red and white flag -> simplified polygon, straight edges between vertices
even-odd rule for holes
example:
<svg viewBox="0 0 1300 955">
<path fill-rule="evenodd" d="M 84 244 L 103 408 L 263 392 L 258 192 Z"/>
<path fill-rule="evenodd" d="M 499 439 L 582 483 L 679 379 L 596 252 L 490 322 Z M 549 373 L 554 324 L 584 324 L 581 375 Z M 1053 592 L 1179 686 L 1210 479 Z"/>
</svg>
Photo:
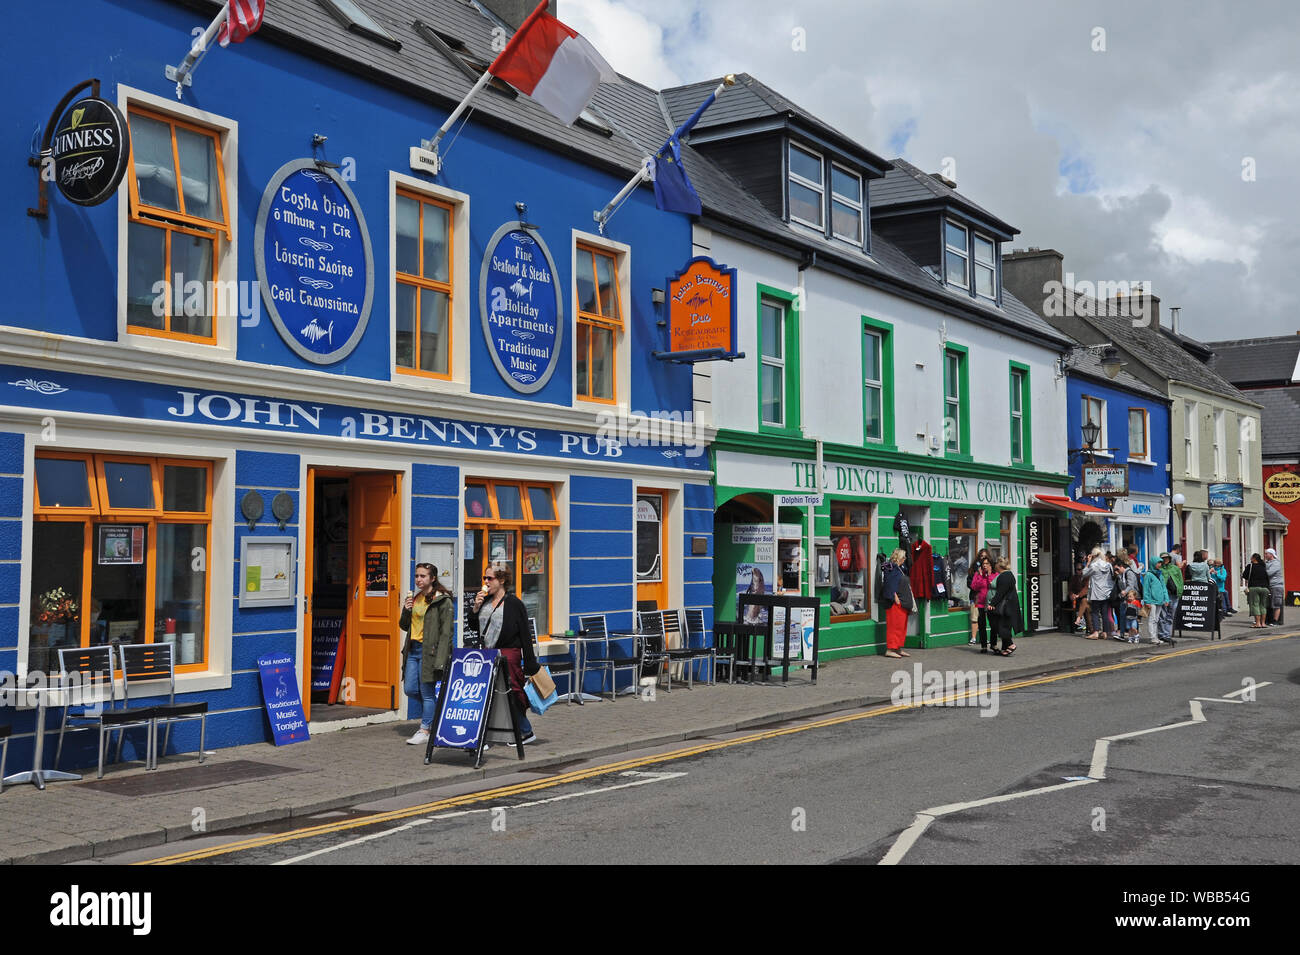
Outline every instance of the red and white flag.
<svg viewBox="0 0 1300 955">
<path fill-rule="evenodd" d="M 219 32 L 218 39 L 220 46 L 225 47 L 231 42 L 240 43 L 261 27 L 266 0 L 228 0 L 228 15 Z"/>
<path fill-rule="evenodd" d="M 531 97 L 566 124 L 572 124 L 586 107 L 600 82 L 619 82 L 619 76 L 590 43 L 571 28 L 546 13 L 547 0 L 543 0 L 523 23 L 489 68 L 489 72 Z"/>
</svg>

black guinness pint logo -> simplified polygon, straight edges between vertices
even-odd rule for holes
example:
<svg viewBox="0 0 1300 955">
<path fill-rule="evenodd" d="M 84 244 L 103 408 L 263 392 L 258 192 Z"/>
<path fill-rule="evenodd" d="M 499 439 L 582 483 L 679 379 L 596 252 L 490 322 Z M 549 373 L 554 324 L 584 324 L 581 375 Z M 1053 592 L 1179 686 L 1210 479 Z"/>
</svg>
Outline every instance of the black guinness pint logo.
<svg viewBox="0 0 1300 955">
<path fill-rule="evenodd" d="M 71 106 L 60 121 L 51 143 L 55 182 L 64 196 L 75 203 L 88 206 L 102 203 L 114 193 L 125 172 L 130 153 L 129 132 L 125 118 L 113 104 L 105 100 L 91 97 L 79 100 Z"/>
</svg>

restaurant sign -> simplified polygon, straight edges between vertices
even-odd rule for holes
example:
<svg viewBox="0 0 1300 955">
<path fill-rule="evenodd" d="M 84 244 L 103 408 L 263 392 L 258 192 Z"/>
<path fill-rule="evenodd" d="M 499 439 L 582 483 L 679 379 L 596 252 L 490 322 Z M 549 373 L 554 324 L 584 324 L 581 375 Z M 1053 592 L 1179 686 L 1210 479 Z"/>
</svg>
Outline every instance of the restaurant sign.
<svg viewBox="0 0 1300 955">
<path fill-rule="evenodd" d="M 114 194 L 125 172 L 130 156 L 130 134 L 125 118 L 114 104 L 96 97 L 86 97 L 72 104 L 63 115 L 50 142 L 54 179 L 61 193 L 72 202 L 87 206 L 100 204 Z"/>
<path fill-rule="evenodd" d="M 1300 475 L 1289 471 L 1283 471 L 1272 474 L 1265 482 L 1264 487 L 1265 495 L 1274 503 L 1284 505 L 1293 504 L 1300 499 Z"/>
<path fill-rule="evenodd" d="M 717 350 L 728 355 L 736 354 L 736 299 L 735 292 L 736 270 L 720 266 L 709 257 L 692 258 L 684 270 L 669 280 L 669 354 L 707 350 Z"/>
<path fill-rule="evenodd" d="M 1128 471 L 1126 465 L 1085 465 L 1082 469 L 1082 497 L 1122 497 L 1128 495 Z"/>
<path fill-rule="evenodd" d="M 313 364 L 330 364 L 344 359 L 359 344 L 370 314 L 374 289 L 373 255 L 365 220 L 353 192 L 332 170 L 306 158 L 292 161 L 277 169 L 263 195 L 256 219 L 254 242 L 255 262 L 261 293 L 278 333 L 295 353 Z"/>
<path fill-rule="evenodd" d="M 489 241 L 484 252 L 480 281 L 480 316 L 489 354 L 502 378 L 511 389 L 524 394 L 537 392 L 545 386 L 555 370 L 560 354 L 563 325 L 563 307 L 554 262 L 547 247 L 537 232 L 521 223 L 507 223 L 499 228 Z"/>
</svg>

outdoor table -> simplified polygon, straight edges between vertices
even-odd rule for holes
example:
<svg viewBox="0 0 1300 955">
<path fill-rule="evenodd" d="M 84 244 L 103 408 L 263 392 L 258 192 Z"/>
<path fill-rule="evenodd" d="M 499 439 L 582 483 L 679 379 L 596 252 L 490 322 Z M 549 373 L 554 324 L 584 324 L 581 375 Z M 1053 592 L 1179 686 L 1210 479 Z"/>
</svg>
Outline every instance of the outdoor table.
<svg viewBox="0 0 1300 955">
<path fill-rule="evenodd" d="M 570 702 L 577 702 L 580 706 L 586 701 L 598 701 L 601 697 L 585 693 L 583 689 L 585 669 L 585 663 L 587 655 L 586 647 L 587 643 L 605 641 L 607 645 L 607 638 L 599 636 L 585 636 L 580 634 L 550 633 L 551 640 L 570 642 L 574 660 L 574 677 L 569 695 Z"/>
<path fill-rule="evenodd" d="M 44 791 L 46 782 L 79 780 L 83 778 L 78 774 L 63 772 L 56 769 L 47 770 L 43 769 L 43 757 L 45 730 L 45 715 L 50 687 L 28 687 L 18 691 L 23 694 L 35 696 L 36 723 L 34 739 L 33 767 L 31 771 L 20 772 L 4 778 L 5 785 L 29 782 Z"/>
</svg>

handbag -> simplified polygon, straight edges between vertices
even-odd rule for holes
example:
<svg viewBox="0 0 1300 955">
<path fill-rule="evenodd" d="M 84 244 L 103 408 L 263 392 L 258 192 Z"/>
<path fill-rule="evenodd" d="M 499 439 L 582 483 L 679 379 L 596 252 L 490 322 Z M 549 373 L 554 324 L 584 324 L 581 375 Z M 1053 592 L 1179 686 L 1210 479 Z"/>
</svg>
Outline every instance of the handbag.
<svg viewBox="0 0 1300 955">
<path fill-rule="evenodd" d="M 530 679 L 525 683 L 525 693 L 529 701 L 530 707 L 534 712 L 540 715 L 545 713 L 559 698 L 553 684 L 550 694 L 544 696 L 540 693 L 535 683 Z"/>
<path fill-rule="evenodd" d="M 544 698 L 555 692 L 556 687 L 546 667 L 542 666 L 535 674 L 527 677 L 528 681 L 536 686 L 541 696 Z"/>
</svg>

